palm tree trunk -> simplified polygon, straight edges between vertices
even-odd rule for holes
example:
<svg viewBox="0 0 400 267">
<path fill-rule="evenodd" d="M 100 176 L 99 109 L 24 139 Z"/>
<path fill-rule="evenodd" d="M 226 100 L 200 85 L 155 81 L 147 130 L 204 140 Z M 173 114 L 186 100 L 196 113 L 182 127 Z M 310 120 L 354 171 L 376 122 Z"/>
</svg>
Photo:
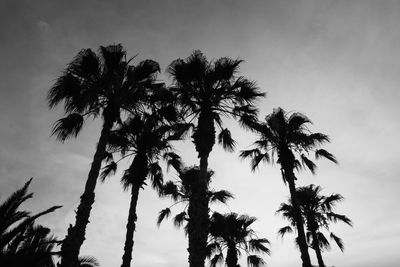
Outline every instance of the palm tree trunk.
<svg viewBox="0 0 400 267">
<path fill-rule="evenodd" d="M 79 266 L 78 258 L 81 245 L 82 245 L 85 239 L 86 226 L 89 222 L 90 213 L 95 197 L 95 193 L 94 193 L 102 162 L 104 157 L 106 146 L 114 121 L 111 116 L 105 116 L 101 133 L 93 159 L 86 183 L 84 192 L 80 198 L 81 200 L 76 213 L 76 221 L 74 226 L 70 225 L 68 229 L 67 235 L 63 241 L 61 249 L 61 267 L 75 267 Z"/>
<path fill-rule="evenodd" d="M 206 257 L 207 253 L 206 249 L 209 230 L 209 225 L 208 208 L 209 203 L 207 195 L 209 182 L 208 171 L 208 158 L 213 146 L 215 142 L 215 130 L 213 118 L 211 111 L 206 111 L 206 110 L 200 113 L 197 127 L 194 132 L 193 139 L 198 156 L 200 159 L 200 167 L 198 183 L 190 205 L 188 211 L 191 222 L 188 230 L 189 248 L 188 246 L 189 258 L 189 263 L 190 267 L 204 267 Z"/>
<path fill-rule="evenodd" d="M 136 183 L 132 185 L 131 195 L 131 199 L 129 211 L 128 220 L 126 228 L 127 229 L 125 242 L 124 249 L 124 253 L 122 259 L 122 263 L 121 267 L 130 267 L 130 265 L 132 257 L 132 253 L 134 242 L 134 234 L 136 227 L 137 215 L 136 210 L 139 193 L 140 188 L 140 184 Z"/>
<path fill-rule="evenodd" d="M 208 186 L 207 177 L 208 173 L 206 171 L 206 178 L 202 178 L 202 168 L 200 168 L 198 183 L 196 186 L 193 186 L 193 190 L 189 205 L 188 212 L 189 217 L 188 232 L 188 236 L 189 244 L 188 248 L 189 256 L 189 263 L 190 267 L 204 267 L 206 255 L 207 254 L 206 250 L 208 233 L 208 220 L 209 222 L 208 213 L 208 201 L 207 194 Z M 207 158 L 203 158 L 200 160 L 201 164 L 200 165 L 207 170 Z"/>
<path fill-rule="evenodd" d="M 291 178 L 286 179 L 288 182 L 290 191 L 292 206 L 293 204 L 294 217 L 298 234 L 298 244 L 300 249 L 302 262 L 302 266 L 305 267 L 312 267 L 311 263 L 310 258 L 308 251 L 308 246 L 306 241 L 304 227 L 304 223 L 303 219 L 301 215 L 300 207 L 296 196 L 296 190 L 293 171 L 289 169 L 289 171 L 285 170 L 285 174 L 290 175 L 289 177 Z"/>
<path fill-rule="evenodd" d="M 226 266 L 229 267 L 237 267 L 238 261 L 238 256 L 236 250 L 235 244 L 233 243 L 229 243 L 228 246 L 226 260 Z"/>
<path fill-rule="evenodd" d="M 315 231 L 312 231 L 313 245 L 314 250 L 315 250 L 318 262 L 318 266 L 321 267 L 325 267 L 324 261 L 323 260 L 321 251 L 318 243 L 318 239 L 317 235 Z"/>
</svg>

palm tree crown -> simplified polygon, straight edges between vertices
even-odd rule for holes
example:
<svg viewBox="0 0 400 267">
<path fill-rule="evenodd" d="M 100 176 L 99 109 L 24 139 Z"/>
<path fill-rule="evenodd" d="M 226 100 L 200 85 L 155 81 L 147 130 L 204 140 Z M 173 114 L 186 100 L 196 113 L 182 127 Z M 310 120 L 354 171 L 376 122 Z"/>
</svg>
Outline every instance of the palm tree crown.
<svg viewBox="0 0 400 267">
<path fill-rule="evenodd" d="M 329 196 L 320 195 L 321 187 L 311 184 L 311 185 L 298 188 L 297 191 L 297 195 L 301 209 L 307 228 L 308 233 L 307 236 L 311 248 L 318 246 L 320 250 L 328 249 L 330 248 L 330 244 L 321 231 L 325 230 L 329 231 L 329 227 L 330 223 L 342 222 L 352 226 L 352 221 L 347 216 L 334 212 L 335 205 L 344 199 L 340 194 L 332 194 Z M 282 203 L 277 211 L 293 225 L 294 225 L 293 207 L 289 199 L 288 203 Z M 342 251 L 345 249 L 342 240 L 333 233 L 330 233 L 330 236 Z M 287 233 L 292 231 L 290 226 L 287 226 L 280 229 L 279 233 L 282 237 Z M 317 233 L 317 238 L 315 241 L 312 235 L 312 231 Z"/>
<path fill-rule="evenodd" d="M 55 206 L 34 215 L 27 211 L 22 211 L 18 210 L 21 204 L 33 197 L 33 193 L 28 193 L 28 189 L 32 179 L 30 179 L 22 188 L 14 192 L 10 197 L 0 204 L 0 262 L 5 266 L 24 267 L 22 266 L 45 267 L 55 267 L 52 258 L 54 254 L 53 247 L 59 243 L 51 234 L 48 228 L 35 224 L 35 220 L 40 217 L 58 209 L 62 206 Z"/>
<path fill-rule="evenodd" d="M 239 215 L 235 213 L 231 213 L 223 215 L 218 213 L 214 213 L 210 221 L 210 241 L 208 245 L 210 261 L 210 266 L 215 267 L 217 263 L 222 262 L 224 257 L 223 252 L 226 248 L 227 252 L 225 259 L 226 266 L 230 267 L 234 267 L 238 266 L 238 257 L 244 251 L 247 255 L 247 260 L 248 266 L 254 267 L 261 266 L 265 264 L 264 260 L 256 254 L 262 253 L 270 254 L 270 251 L 268 247 L 269 241 L 264 238 L 258 238 L 251 226 L 256 220 L 256 218 L 245 215 Z"/>
<path fill-rule="evenodd" d="M 183 115 L 191 121 L 195 118 L 198 119 L 198 124 L 193 135 L 194 142 L 199 156 L 204 154 L 208 155 L 211 151 L 215 138 L 214 121 L 220 127 L 221 131 L 218 137 L 219 142 L 228 150 L 233 150 L 235 143 L 232 138 L 229 130 L 222 127 L 222 120 L 221 116 L 230 116 L 234 118 L 238 118 L 243 125 L 249 124 L 255 120 L 257 110 L 254 105 L 255 101 L 260 97 L 264 96 L 253 82 L 241 76 L 236 76 L 240 64 L 244 61 L 237 59 L 235 60 L 225 57 L 210 62 L 200 51 L 196 50 L 186 60 L 178 59 L 172 62 L 167 70 L 173 79 L 173 85 L 170 87 L 176 96 L 176 100 L 180 107 Z"/>
<path fill-rule="evenodd" d="M 47 96 L 49 107 L 52 108 L 64 101 L 64 110 L 67 116 L 57 121 L 53 130 L 53 134 L 59 139 L 63 141 L 72 136 L 77 136 L 83 126 L 84 118 L 89 116 L 96 117 L 101 114 L 103 117 L 107 117 L 114 122 L 120 118 L 120 111 L 123 110 L 132 112 L 142 108 L 147 98 L 148 89 L 153 88 L 157 72 L 160 72 L 160 68 L 157 62 L 150 60 L 145 60 L 139 63 L 137 66 L 129 65 L 132 59 L 127 59 L 126 52 L 120 44 L 105 47 L 101 45 L 98 55 L 90 49 L 84 49 L 79 52 L 50 90 Z"/>
<path fill-rule="evenodd" d="M 303 167 L 307 168 L 313 173 L 315 173 L 316 165 L 309 157 L 309 152 L 315 152 L 316 159 L 323 157 L 333 162 L 337 163 L 335 157 L 327 151 L 319 148 L 319 146 L 330 141 L 327 135 L 320 133 L 311 133 L 307 126 L 311 121 L 305 115 L 298 113 L 287 114 L 282 108 L 276 108 L 271 114 L 266 117 L 264 122 L 253 124 L 253 130 L 259 135 L 259 139 L 254 144 L 256 148 L 249 150 L 241 151 L 241 158 L 251 157 L 251 166 L 254 171 L 262 160 L 268 162 L 276 156 L 277 163 L 281 164 L 282 176 L 285 183 L 290 179 L 297 179 L 285 171 L 295 169 L 299 170 Z"/>
</svg>

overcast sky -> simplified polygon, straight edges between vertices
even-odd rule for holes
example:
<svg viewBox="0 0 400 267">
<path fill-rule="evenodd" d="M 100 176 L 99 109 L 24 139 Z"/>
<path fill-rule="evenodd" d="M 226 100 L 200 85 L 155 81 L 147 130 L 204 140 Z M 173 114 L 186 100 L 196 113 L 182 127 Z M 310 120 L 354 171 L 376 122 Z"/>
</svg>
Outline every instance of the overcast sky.
<svg viewBox="0 0 400 267">
<path fill-rule="evenodd" d="M 39 221 L 52 228 L 59 238 L 64 238 L 68 224 L 74 222 L 74 212 L 83 189 L 99 132 L 99 123 L 89 121 L 78 138 L 61 144 L 50 136 L 51 126 L 62 114 L 61 109 L 49 111 L 45 99 L 47 91 L 68 62 L 83 48 L 97 49 L 101 45 L 122 43 L 130 56 L 138 55 L 137 60 L 150 58 L 159 62 L 163 71 L 173 59 L 186 57 L 195 49 L 200 49 L 211 59 L 226 56 L 245 59 L 240 73 L 255 81 L 268 96 L 259 103 L 261 118 L 279 106 L 288 111 L 298 111 L 307 115 L 314 123 L 310 129 L 328 134 L 333 142 L 326 148 L 338 157 L 339 165 L 321 161 L 315 177 L 306 172 L 299 174 L 299 184 L 317 184 L 322 186 L 324 194 L 341 193 L 346 199 L 336 210 L 347 215 L 354 221 L 354 228 L 338 224 L 331 229 L 344 239 L 346 249 L 344 254 L 335 246 L 323 256 L 327 265 L 354 267 L 398 266 L 400 241 L 399 176 L 400 89 L 400 1 L 323 1 L 319 0 L 233 1 L 94 1 L 34 1 L 2 0 L 0 4 L 0 143 L 0 191 L 2 201 L 30 177 L 35 177 L 31 189 L 36 195 L 25 207 L 37 211 L 59 203 L 65 207 Z M 268 238 L 272 244 L 272 256 L 265 259 L 270 267 L 300 266 L 300 255 L 293 244 L 293 235 L 281 240 L 275 232 L 286 223 L 274 213 L 281 202 L 287 199 L 288 189 L 283 185 L 278 166 L 264 166 L 252 174 L 248 162 L 238 160 L 238 152 L 228 154 L 216 146 L 210 158 L 210 166 L 216 173 L 211 187 L 233 191 L 236 197 L 228 206 L 214 207 L 223 212 L 233 211 L 259 217 L 255 227 L 260 236 Z M 96 199 L 81 254 L 96 256 L 103 267 L 118 266 L 121 261 L 130 194 L 121 190 L 118 174 L 97 187 Z M 167 221 L 159 228 L 155 227 L 158 211 L 171 203 L 166 200 L 159 201 L 149 187 L 139 196 L 138 219 L 133 259 L 136 266 L 187 266 L 187 242 L 182 231 L 173 228 L 171 221 Z M 228 121 L 240 149 L 248 148 L 255 137 Z M 193 145 L 188 141 L 176 147 L 188 165 L 198 164 Z M 316 264 L 315 255 L 310 251 L 312 261 Z"/>
</svg>

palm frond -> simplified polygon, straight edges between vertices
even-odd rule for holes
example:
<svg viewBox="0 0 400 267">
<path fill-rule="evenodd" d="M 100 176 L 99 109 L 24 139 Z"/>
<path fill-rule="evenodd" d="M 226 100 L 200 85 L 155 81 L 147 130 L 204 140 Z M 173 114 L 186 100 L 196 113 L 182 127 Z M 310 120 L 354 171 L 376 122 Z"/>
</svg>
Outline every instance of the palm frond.
<svg viewBox="0 0 400 267">
<path fill-rule="evenodd" d="M 209 199 L 210 203 L 212 203 L 217 202 L 217 201 L 222 203 L 226 203 L 228 199 L 233 198 L 234 198 L 233 194 L 226 190 L 221 190 L 219 191 L 210 191 L 210 195 Z"/>
<path fill-rule="evenodd" d="M 318 149 L 315 153 L 315 155 L 316 159 L 320 159 L 318 158 L 323 157 L 337 164 L 338 164 L 338 162 L 334 155 L 333 155 L 327 151 L 323 149 Z"/>
<path fill-rule="evenodd" d="M 104 182 L 106 178 L 110 176 L 115 174 L 117 170 L 117 163 L 113 161 L 110 162 L 110 163 L 103 167 L 103 170 L 100 176 L 100 179 L 103 183 Z"/>
<path fill-rule="evenodd" d="M 291 115 L 288 120 L 288 126 L 291 132 L 292 131 L 296 131 L 300 129 L 301 129 L 302 125 L 306 124 L 307 123 L 312 123 L 305 115 L 297 112 Z"/>
<path fill-rule="evenodd" d="M 270 249 L 265 246 L 270 244 L 269 240 L 265 238 L 259 238 L 255 239 L 251 239 L 249 242 L 249 247 L 250 251 L 253 251 L 259 253 L 261 252 L 270 255 Z"/>
<path fill-rule="evenodd" d="M 256 255 L 249 255 L 247 258 L 247 263 L 249 267 L 260 267 L 265 265 L 265 261 L 260 257 Z"/>
<path fill-rule="evenodd" d="M 77 136 L 82 128 L 84 121 L 84 119 L 82 115 L 78 113 L 71 113 L 65 117 L 60 119 L 55 123 L 52 131 L 52 135 L 55 135 L 57 139 L 63 142 L 68 138 Z"/>
<path fill-rule="evenodd" d="M 145 60 L 140 62 L 132 69 L 132 70 L 130 74 L 129 79 L 131 79 L 137 82 L 138 82 L 149 79 L 149 77 L 151 78 L 155 78 L 155 75 L 160 72 L 160 67 L 158 63 L 152 60 Z"/>
<path fill-rule="evenodd" d="M 218 138 L 218 143 L 221 144 L 224 149 L 230 152 L 233 152 L 236 145 L 236 141 L 232 139 L 230 130 L 226 128 L 219 133 Z"/>
<path fill-rule="evenodd" d="M 310 173 L 315 174 L 316 166 L 316 164 L 312 161 L 307 158 L 304 154 L 301 154 L 301 158 L 303 165 L 307 166 L 307 168 L 312 172 Z"/>
<path fill-rule="evenodd" d="M 180 195 L 179 196 L 179 191 L 178 187 L 175 183 L 171 181 L 167 181 L 164 185 L 161 191 L 161 196 L 170 196 L 173 200 L 177 201 Z"/>
<path fill-rule="evenodd" d="M 278 232 L 278 236 L 279 234 L 282 239 L 287 233 L 292 233 L 293 231 L 293 230 L 290 226 L 287 226 L 280 228 Z"/>
<path fill-rule="evenodd" d="M 328 219 L 336 223 L 338 221 L 344 222 L 350 226 L 354 225 L 353 224 L 352 222 L 347 216 L 339 214 L 333 212 L 329 212 L 325 215 L 327 215 Z"/>
<path fill-rule="evenodd" d="M 169 217 L 171 215 L 171 211 L 170 208 L 166 208 L 162 210 L 161 210 L 158 217 L 157 222 L 157 226 L 160 226 L 161 222 L 165 219 Z"/>
<path fill-rule="evenodd" d="M 344 243 L 342 239 L 337 236 L 333 233 L 330 233 L 331 240 L 332 238 L 343 253 L 344 250 Z"/>
<path fill-rule="evenodd" d="M 148 169 L 152 187 L 154 189 L 161 195 L 163 193 L 161 192 L 163 189 L 163 173 L 161 168 L 158 162 L 154 162 L 150 164 L 149 163 Z"/>
<path fill-rule="evenodd" d="M 173 222 L 175 227 L 179 228 L 180 227 L 181 227 L 187 218 L 187 216 L 186 211 L 184 211 L 180 213 L 175 216 Z"/>
<path fill-rule="evenodd" d="M 331 246 L 330 248 L 330 244 L 329 242 L 326 238 L 324 234 L 320 232 L 317 233 L 318 243 L 319 247 L 323 249 L 330 250 Z"/>
<path fill-rule="evenodd" d="M 78 260 L 79 262 L 79 267 L 96 267 L 100 266 L 99 262 L 98 261 L 95 257 L 91 256 L 79 256 Z"/>
<path fill-rule="evenodd" d="M 166 162 L 167 164 L 167 168 L 169 168 L 171 166 L 176 170 L 179 172 L 183 167 L 183 164 L 180 156 L 177 154 L 173 152 L 167 152 L 163 154 L 163 158 Z"/>
</svg>

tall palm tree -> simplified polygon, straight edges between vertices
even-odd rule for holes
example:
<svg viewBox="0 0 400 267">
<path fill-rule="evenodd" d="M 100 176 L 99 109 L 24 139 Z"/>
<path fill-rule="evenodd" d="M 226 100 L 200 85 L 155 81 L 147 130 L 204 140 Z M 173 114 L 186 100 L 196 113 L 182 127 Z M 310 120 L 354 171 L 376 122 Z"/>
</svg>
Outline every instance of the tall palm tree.
<svg viewBox="0 0 400 267">
<path fill-rule="evenodd" d="M 54 267 L 52 256 L 56 254 L 53 251 L 54 246 L 59 243 L 50 233 L 49 229 L 39 225 L 35 225 L 35 220 L 40 217 L 58 209 L 62 206 L 54 206 L 46 210 L 33 215 L 29 212 L 19 210 L 21 204 L 33 197 L 33 193 L 28 193 L 28 189 L 32 179 L 30 179 L 23 187 L 13 193 L 10 197 L 0 204 L 0 261 L 3 266 L 24 267 L 22 266 L 45 267 Z"/>
<path fill-rule="evenodd" d="M 201 193 L 196 201 L 196 225 L 189 234 L 190 238 L 189 247 L 189 262 L 191 267 L 203 267 L 206 254 L 206 247 L 208 231 L 208 210 L 206 193 L 208 186 L 207 180 L 208 172 L 208 158 L 215 143 L 215 124 L 222 130 L 218 136 L 218 141 L 227 151 L 232 151 L 235 146 L 235 142 L 232 138 L 229 130 L 222 125 L 222 116 L 232 117 L 239 120 L 243 126 L 255 121 L 257 110 L 254 105 L 255 100 L 265 95 L 259 91 L 254 82 L 236 74 L 243 60 L 235 60 L 225 57 L 210 62 L 200 51 L 194 51 L 188 58 L 175 60 L 169 66 L 167 71 L 174 81 L 170 88 L 174 92 L 177 103 L 180 107 L 183 115 L 189 122 L 196 121 L 192 137 L 200 162 L 199 189 Z"/>
<path fill-rule="evenodd" d="M 136 211 L 140 189 L 146 185 L 147 178 L 150 178 L 153 188 L 159 191 L 162 189 L 163 177 L 162 170 L 159 164 L 160 159 L 165 159 L 169 163 L 176 166 L 180 165 L 180 157 L 172 151 L 171 141 L 175 141 L 180 139 L 180 135 L 175 132 L 173 125 L 168 125 L 158 113 L 145 113 L 131 117 L 117 129 L 111 133 L 109 140 L 109 150 L 112 152 L 118 152 L 122 154 L 122 159 L 133 156 L 133 160 L 129 167 L 124 173 L 121 179 L 122 184 L 125 190 L 131 189 L 131 198 L 128 218 L 124 251 L 121 267 L 129 267 L 131 262 L 134 242 L 134 233 L 136 226 L 137 216 Z M 117 164 L 113 159 L 104 169 L 101 178 L 104 180 L 106 176 L 116 172 Z"/>
<path fill-rule="evenodd" d="M 337 203 L 343 200 L 343 197 L 339 194 L 332 194 L 329 196 L 324 196 L 320 194 L 322 187 L 311 184 L 311 185 L 298 188 L 297 193 L 298 200 L 303 218 L 305 220 L 307 229 L 307 239 L 309 247 L 315 250 L 319 266 L 320 267 L 324 267 L 325 265 L 322 256 L 322 251 L 325 249 L 330 249 L 330 243 L 322 232 L 323 229 L 329 231 L 329 224 L 338 222 L 340 221 L 352 226 L 352 221 L 347 216 L 333 212 L 333 209 Z M 285 218 L 288 219 L 291 225 L 283 227 L 279 230 L 279 234 L 283 237 L 285 234 L 293 231 L 291 226 L 295 226 L 293 207 L 290 199 L 288 203 L 282 203 L 277 211 L 279 213 Z M 343 240 L 330 231 L 330 236 L 342 251 L 344 250 Z"/>
<path fill-rule="evenodd" d="M 208 255 L 211 259 L 210 263 L 210 267 L 215 267 L 219 263 L 223 262 L 224 258 L 223 252 L 226 248 L 225 265 L 228 267 L 238 267 L 238 260 L 241 252 L 245 252 L 247 255 L 247 262 L 249 267 L 256 267 L 265 265 L 264 260 L 256 254 L 270 254 L 270 250 L 267 246 L 270 242 L 264 238 L 258 238 L 251 226 L 256 220 L 256 218 L 245 215 L 239 215 L 235 213 L 224 214 L 224 215 L 215 212 L 211 218 L 210 223 L 210 240 L 208 247 L 210 254 Z"/>
<path fill-rule="evenodd" d="M 110 132 L 114 124 L 120 120 L 121 112 L 126 111 L 134 112 L 143 108 L 146 100 L 148 91 L 155 87 L 156 74 L 160 69 L 158 63 L 151 60 L 145 60 L 135 66 L 129 65 L 131 60 L 126 58 L 126 53 L 122 46 L 118 44 L 105 47 L 101 46 L 98 55 L 90 49 L 84 49 L 80 51 L 57 80 L 47 95 L 49 107 L 52 108 L 63 102 L 66 116 L 55 123 L 53 133 L 59 140 L 64 141 L 70 137 L 76 137 L 82 128 L 86 118 L 101 116 L 103 121 L 102 129 L 82 196 L 76 214 L 75 226 L 70 225 L 67 235 L 62 244 L 62 267 L 75 267 L 79 264 L 78 257 L 80 248 L 85 238 L 86 227 L 89 221 L 90 212 L 95 196 L 95 189 Z"/>
<path fill-rule="evenodd" d="M 261 161 L 270 162 L 276 154 L 276 162 L 281 166 L 282 180 L 289 185 L 290 196 L 293 205 L 294 217 L 296 224 L 298 235 L 298 242 L 300 250 L 303 267 L 310 267 L 311 265 L 304 229 L 304 224 L 299 205 L 296 196 L 296 178 L 294 171 L 302 168 L 302 167 L 310 169 L 313 174 L 315 172 L 316 166 L 314 162 L 309 159 L 309 153 L 315 152 L 315 158 L 323 157 L 336 163 L 335 157 L 324 149 L 319 149 L 320 145 L 330 141 L 328 136 L 321 133 L 311 133 L 306 125 L 311 122 L 307 117 L 300 113 L 287 114 L 283 109 L 278 108 L 265 118 L 265 122 L 258 123 L 254 123 L 252 128 L 260 137 L 254 144 L 256 148 L 249 150 L 242 151 L 240 157 L 245 158 L 249 157 L 252 159 L 251 164 L 252 170 L 255 170 Z"/>
</svg>

